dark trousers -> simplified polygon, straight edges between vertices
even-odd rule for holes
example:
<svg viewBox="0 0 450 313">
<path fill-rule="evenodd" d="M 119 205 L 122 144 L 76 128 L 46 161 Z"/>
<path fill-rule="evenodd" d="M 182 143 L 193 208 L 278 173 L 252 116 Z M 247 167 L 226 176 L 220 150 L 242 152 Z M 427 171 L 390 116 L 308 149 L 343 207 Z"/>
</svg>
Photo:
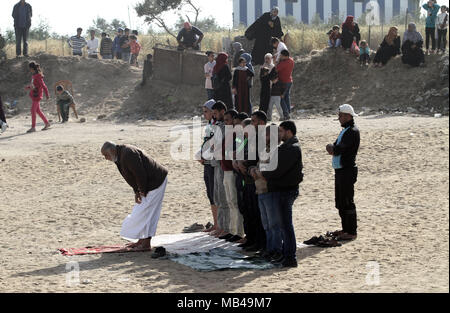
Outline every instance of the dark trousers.
<svg viewBox="0 0 450 313">
<path fill-rule="evenodd" d="M 437 48 L 439 50 L 445 51 L 446 50 L 447 40 L 446 35 L 447 37 L 447 29 L 438 29 L 438 33 Z"/>
<path fill-rule="evenodd" d="M 370 62 L 370 58 L 369 54 L 364 54 L 360 55 L 360 63 L 363 64 L 368 63 Z"/>
<path fill-rule="evenodd" d="M 22 40 L 23 42 L 23 55 L 28 55 L 28 41 L 29 28 L 17 27 L 15 28 L 16 44 L 16 55 L 19 56 L 22 54 L 22 48 L 21 50 Z"/>
<path fill-rule="evenodd" d="M 299 191 L 297 188 L 296 190 L 280 192 L 279 204 L 280 220 L 280 225 L 283 243 L 283 255 L 285 259 L 291 260 L 296 258 L 296 241 L 295 234 L 292 217 L 292 208 L 295 201 L 299 195 Z"/>
<path fill-rule="evenodd" d="M 58 103 L 60 110 L 63 123 L 64 122 L 68 122 L 69 118 L 70 102 L 58 101 Z"/>
<path fill-rule="evenodd" d="M 426 36 L 426 47 L 427 51 L 429 49 L 430 39 L 431 37 L 432 49 L 433 50 L 437 49 L 436 48 L 435 30 L 435 28 L 431 28 L 427 27 L 425 28 Z"/>
<path fill-rule="evenodd" d="M 204 179 L 206 187 L 207 193 L 208 198 L 210 202 L 210 205 L 214 205 L 214 167 L 213 167 L 209 164 L 205 164 L 204 167 Z"/>
<path fill-rule="evenodd" d="M 266 237 L 264 229 L 262 223 L 261 218 L 261 214 L 259 208 L 258 202 L 258 198 L 256 194 L 256 188 L 254 184 L 246 184 L 243 189 L 244 212 L 247 218 L 247 227 L 248 229 L 246 234 L 249 241 L 258 245 L 263 250 L 266 246 Z M 244 220 L 246 219 L 244 216 Z"/>
<path fill-rule="evenodd" d="M 357 218 L 356 207 L 354 201 L 354 185 L 357 181 L 358 170 L 357 166 L 352 168 L 347 168 L 335 170 L 335 195 L 336 207 L 339 211 L 339 214 L 341 218 L 342 226 L 342 230 L 346 233 L 353 235 L 357 235 Z"/>
<path fill-rule="evenodd" d="M 0 95 L 0 120 L 5 123 L 6 123 L 6 118 L 5 116 L 2 100 Z"/>
<path fill-rule="evenodd" d="M 249 218 L 244 201 L 244 189 L 243 178 L 241 174 L 236 172 L 235 172 L 237 196 L 238 207 L 240 212 L 243 217 L 243 220 L 244 232 L 247 236 L 247 239 L 250 231 L 249 228 Z"/>
</svg>

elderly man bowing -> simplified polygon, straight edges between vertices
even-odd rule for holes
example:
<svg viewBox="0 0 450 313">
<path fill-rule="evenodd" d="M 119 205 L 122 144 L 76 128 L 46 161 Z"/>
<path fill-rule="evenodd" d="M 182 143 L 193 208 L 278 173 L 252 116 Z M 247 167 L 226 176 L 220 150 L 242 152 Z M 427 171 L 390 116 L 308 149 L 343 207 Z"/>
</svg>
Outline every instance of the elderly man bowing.
<svg viewBox="0 0 450 313">
<path fill-rule="evenodd" d="M 126 239 L 131 240 L 137 240 L 139 242 L 127 245 L 129 248 L 139 250 L 151 250 L 151 238 L 155 235 L 160 215 L 162 204 L 167 183 L 168 170 L 136 147 L 129 145 L 117 145 L 111 142 L 106 142 L 102 147 L 101 152 L 107 160 L 114 162 L 117 166 L 119 171 L 128 184 L 134 189 L 136 205 L 134 206 L 131 214 L 127 216 L 122 225 L 121 236 Z"/>
</svg>

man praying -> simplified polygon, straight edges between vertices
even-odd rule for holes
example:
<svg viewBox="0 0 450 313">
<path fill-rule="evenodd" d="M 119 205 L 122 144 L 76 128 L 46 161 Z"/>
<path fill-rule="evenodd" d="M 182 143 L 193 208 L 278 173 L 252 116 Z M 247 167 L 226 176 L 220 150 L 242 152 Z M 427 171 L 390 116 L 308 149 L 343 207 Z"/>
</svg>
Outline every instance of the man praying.
<svg viewBox="0 0 450 313">
<path fill-rule="evenodd" d="M 151 238 L 155 236 L 168 179 L 168 170 L 153 159 L 144 152 L 136 147 L 129 145 L 117 145 L 111 142 L 106 142 L 102 147 L 101 152 L 106 160 L 114 162 L 117 166 L 119 171 L 128 184 L 133 188 L 136 203 L 131 213 L 124 221 L 122 225 L 121 236 L 125 239 L 132 241 L 139 240 L 135 243 L 128 244 L 127 248 L 140 251 L 147 251 L 151 250 Z"/>
</svg>

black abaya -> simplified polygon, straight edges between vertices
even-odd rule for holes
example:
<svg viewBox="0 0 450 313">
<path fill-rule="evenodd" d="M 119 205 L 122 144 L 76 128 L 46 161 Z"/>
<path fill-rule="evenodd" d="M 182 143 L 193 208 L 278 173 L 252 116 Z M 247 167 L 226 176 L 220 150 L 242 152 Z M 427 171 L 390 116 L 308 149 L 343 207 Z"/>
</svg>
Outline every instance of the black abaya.
<svg viewBox="0 0 450 313">
<path fill-rule="evenodd" d="M 403 43 L 402 48 L 402 63 L 410 65 L 416 67 L 420 65 L 421 63 L 425 63 L 425 57 L 422 49 L 423 45 L 423 41 L 418 41 L 420 42 L 414 43 L 409 40 L 408 40 Z M 415 48 L 412 48 L 413 45 L 415 45 Z"/>
<path fill-rule="evenodd" d="M 254 47 L 252 52 L 252 56 L 253 64 L 258 65 L 264 64 L 264 56 L 268 53 L 273 53 L 273 47 L 271 43 L 271 38 L 275 37 L 280 39 L 284 35 L 281 26 L 281 22 L 278 15 L 273 21 L 271 15 L 268 11 L 267 13 L 265 13 L 259 18 L 246 30 L 245 35 L 247 39 L 251 40 L 255 39 Z M 273 28 L 268 24 L 271 22 L 273 23 Z"/>
</svg>

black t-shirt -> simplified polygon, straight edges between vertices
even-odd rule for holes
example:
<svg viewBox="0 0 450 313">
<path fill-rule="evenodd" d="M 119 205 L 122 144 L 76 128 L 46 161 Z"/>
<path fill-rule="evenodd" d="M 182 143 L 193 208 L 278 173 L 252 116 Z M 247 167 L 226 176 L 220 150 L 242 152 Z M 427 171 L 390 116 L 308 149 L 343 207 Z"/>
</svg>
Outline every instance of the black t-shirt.
<svg viewBox="0 0 450 313">
<path fill-rule="evenodd" d="M 202 36 L 203 36 L 203 34 L 197 27 L 193 26 L 191 31 L 188 31 L 184 28 L 180 31 L 177 37 L 177 40 L 180 41 L 185 44 L 193 45 L 198 38 Z"/>
<path fill-rule="evenodd" d="M 123 35 L 120 39 L 119 43 L 121 47 L 128 42 L 129 42 L 129 36 L 125 35 Z M 129 46 L 125 48 L 122 48 L 122 52 L 129 53 L 131 50 Z"/>
</svg>

